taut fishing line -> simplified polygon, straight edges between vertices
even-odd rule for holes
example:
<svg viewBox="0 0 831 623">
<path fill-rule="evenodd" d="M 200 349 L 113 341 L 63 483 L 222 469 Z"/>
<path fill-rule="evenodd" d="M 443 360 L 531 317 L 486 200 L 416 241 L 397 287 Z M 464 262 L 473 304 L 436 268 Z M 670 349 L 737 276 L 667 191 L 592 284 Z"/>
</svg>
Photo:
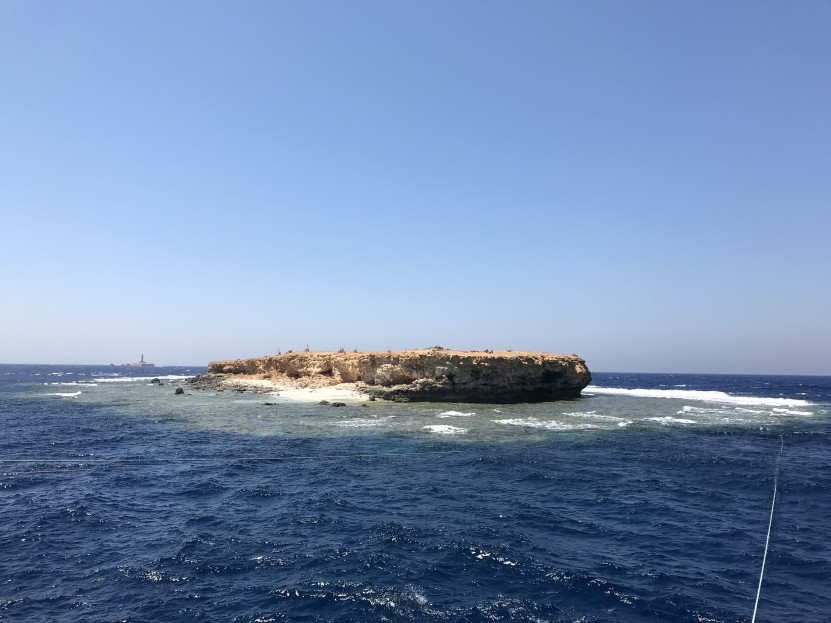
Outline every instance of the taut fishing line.
<svg viewBox="0 0 831 623">
<path fill-rule="evenodd" d="M 784 442 L 784 437 L 780 434 L 780 449 L 777 457 L 775 470 L 773 492 L 767 533 L 761 569 L 751 623 L 755 623 L 765 568 L 769 545 L 774 513 L 777 491 L 780 461 L 782 454 Z"/>
</svg>

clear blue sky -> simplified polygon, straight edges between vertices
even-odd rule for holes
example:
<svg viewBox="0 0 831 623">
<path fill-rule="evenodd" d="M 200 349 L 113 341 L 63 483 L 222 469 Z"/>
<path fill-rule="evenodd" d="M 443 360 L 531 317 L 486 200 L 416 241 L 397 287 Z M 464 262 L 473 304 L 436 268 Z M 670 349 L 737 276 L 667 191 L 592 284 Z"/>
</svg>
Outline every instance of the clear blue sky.
<svg viewBox="0 0 831 623">
<path fill-rule="evenodd" d="M 0 1 L 0 260 L 4 272 L 0 316 L 0 361 L 22 363 L 119 363 L 145 356 L 158 364 L 190 364 L 297 349 L 445 347 L 538 350 L 581 354 L 593 370 L 831 374 L 831 3 L 825 1 L 668 2 L 312 1 L 306 2 Z"/>
</svg>

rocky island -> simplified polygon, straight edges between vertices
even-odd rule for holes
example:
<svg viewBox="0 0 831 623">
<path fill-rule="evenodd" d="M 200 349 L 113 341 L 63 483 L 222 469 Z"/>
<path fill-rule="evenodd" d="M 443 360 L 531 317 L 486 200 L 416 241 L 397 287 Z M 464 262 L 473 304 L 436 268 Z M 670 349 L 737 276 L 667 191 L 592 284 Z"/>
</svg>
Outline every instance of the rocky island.
<svg viewBox="0 0 831 623">
<path fill-rule="evenodd" d="M 377 352 L 319 352 L 303 351 L 240 360 L 214 361 L 209 364 L 208 373 L 190 381 L 193 387 L 220 389 L 224 387 L 276 393 L 288 388 L 314 388 L 337 387 L 373 398 L 397 401 L 504 403 L 536 402 L 576 398 L 591 381 L 591 375 L 584 360 L 576 355 L 563 355 L 539 352 L 485 351 L 456 351 L 437 346 L 429 349 Z"/>
</svg>

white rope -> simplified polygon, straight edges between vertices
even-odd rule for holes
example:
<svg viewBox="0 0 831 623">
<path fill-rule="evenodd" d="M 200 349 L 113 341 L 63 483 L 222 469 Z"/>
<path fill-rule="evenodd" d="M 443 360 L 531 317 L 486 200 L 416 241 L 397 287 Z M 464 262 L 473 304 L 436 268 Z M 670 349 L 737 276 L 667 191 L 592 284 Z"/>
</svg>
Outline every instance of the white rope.
<svg viewBox="0 0 831 623">
<path fill-rule="evenodd" d="M 773 519 L 777 491 L 779 470 L 779 465 L 782 453 L 784 440 L 782 435 L 780 435 L 780 449 L 776 464 L 772 500 L 768 527 L 760 575 L 755 602 L 752 616 L 751 623 L 755 623 L 758 606 L 768 551 Z"/>
</svg>

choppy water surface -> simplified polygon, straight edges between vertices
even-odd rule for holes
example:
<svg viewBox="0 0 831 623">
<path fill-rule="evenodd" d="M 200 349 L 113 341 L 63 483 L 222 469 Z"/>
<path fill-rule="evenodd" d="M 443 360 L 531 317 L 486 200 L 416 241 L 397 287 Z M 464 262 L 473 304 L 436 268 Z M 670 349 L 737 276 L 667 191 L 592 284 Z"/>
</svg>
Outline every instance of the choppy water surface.
<svg viewBox="0 0 831 623">
<path fill-rule="evenodd" d="M 757 621 L 826 621 L 831 610 L 831 469 L 831 379 L 818 377 L 750 377 L 598 374 L 581 400 L 531 405 L 498 405 L 355 403 L 336 408 L 249 394 L 197 392 L 174 396 L 176 383 L 200 370 L 70 367 L 0 366 L 0 416 L 4 451 L 0 467 L 0 621 L 749 621 L 756 592 L 780 446 L 778 498 Z M 149 382 L 153 375 L 164 380 L 161 388 Z"/>
</svg>

